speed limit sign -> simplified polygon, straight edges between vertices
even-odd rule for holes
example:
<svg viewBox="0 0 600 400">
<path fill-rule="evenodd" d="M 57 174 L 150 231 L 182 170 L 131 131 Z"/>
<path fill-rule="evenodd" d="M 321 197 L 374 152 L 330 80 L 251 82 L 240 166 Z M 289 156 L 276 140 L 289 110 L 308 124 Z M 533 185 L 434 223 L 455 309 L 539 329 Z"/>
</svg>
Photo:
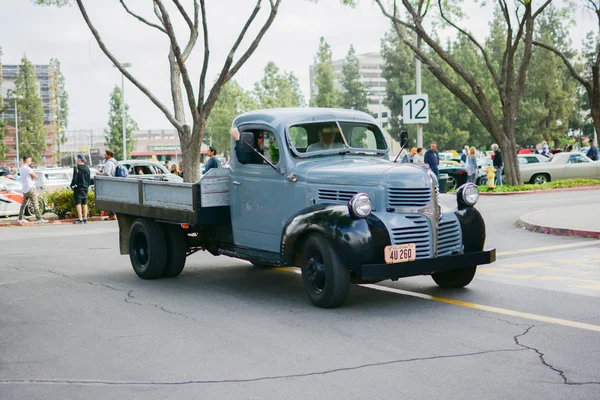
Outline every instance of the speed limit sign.
<svg viewBox="0 0 600 400">
<path fill-rule="evenodd" d="M 419 94 L 417 95 L 408 95 L 402 96 L 403 106 L 403 123 L 408 124 L 412 124 L 416 123 L 420 124 L 429 123 L 428 104 L 428 94 Z"/>
</svg>

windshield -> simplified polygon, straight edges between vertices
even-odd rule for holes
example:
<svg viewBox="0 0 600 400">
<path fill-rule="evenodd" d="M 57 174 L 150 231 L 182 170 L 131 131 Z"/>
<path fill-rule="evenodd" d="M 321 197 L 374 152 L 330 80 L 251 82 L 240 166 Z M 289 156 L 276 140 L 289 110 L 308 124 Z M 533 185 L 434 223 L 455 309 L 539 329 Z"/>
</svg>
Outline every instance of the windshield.
<svg viewBox="0 0 600 400">
<path fill-rule="evenodd" d="M 335 154 L 340 152 L 371 153 L 379 154 L 387 152 L 387 144 L 383 135 L 379 128 L 372 124 L 356 122 L 324 122 L 322 123 L 311 123 L 295 125 L 289 128 L 289 139 L 296 153 L 301 156 L 307 156 L 313 153 L 317 154 L 330 153 Z"/>
</svg>

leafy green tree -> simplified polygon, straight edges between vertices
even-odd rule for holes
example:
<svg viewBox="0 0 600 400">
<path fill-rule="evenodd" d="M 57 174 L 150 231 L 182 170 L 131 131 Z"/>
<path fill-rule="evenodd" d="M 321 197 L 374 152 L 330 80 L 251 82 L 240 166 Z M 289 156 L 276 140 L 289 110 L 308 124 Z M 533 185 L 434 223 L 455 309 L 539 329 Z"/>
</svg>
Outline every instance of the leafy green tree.
<svg viewBox="0 0 600 400">
<path fill-rule="evenodd" d="M 569 131 L 569 122 L 577 105 L 577 85 L 575 80 L 570 79 L 569 72 L 561 60 L 552 53 L 540 47 L 535 46 L 522 102 L 517 115 L 517 141 L 523 145 L 533 145 L 545 140 L 559 148 L 561 141 Z M 566 20 L 564 12 L 550 5 L 545 14 L 540 17 L 536 34 L 536 39 L 544 43 L 550 44 L 567 54 L 572 54 L 568 40 L 568 30 L 565 24 Z"/>
<path fill-rule="evenodd" d="M 254 84 L 253 94 L 259 108 L 301 107 L 305 105 L 304 98 L 297 78 L 293 73 L 284 71 L 282 74 L 274 62 L 269 62 L 264 69 L 264 75 L 262 79 Z"/>
<path fill-rule="evenodd" d="M 45 115 L 42 101 L 39 95 L 39 83 L 33 66 L 26 56 L 23 56 L 15 82 L 16 87 L 14 93 L 17 97 L 19 134 L 19 156 L 27 155 L 31 157 L 34 161 L 38 163 L 42 161 L 42 156 L 47 147 L 46 144 L 47 131 L 44 125 L 44 119 Z"/>
<path fill-rule="evenodd" d="M 340 90 L 335 86 L 336 74 L 332 61 L 332 53 L 329 44 L 325 41 L 324 37 L 321 37 L 318 51 L 314 59 L 315 69 L 314 68 L 315 79 L 315 83 L 317 87 L 317 93 L 311 93 L 311 106 L 333 108 L 340 106 Z"/>
<path fill-rule="evenodd" d="M 123 99 L 121 89 L 115 85 L 110 97 L 110 104 L 108 128 L 105 131 L 105 145 L 115 153 L 115 159 L 120 160 L 128 159 L 128 156 L 135 147 L 136 142 L 133 134 L 138 128 L 138 124 L 129 116 L 129 106 L 125 103 L 125 113 L 126 123 L 125 129 L 127 155 L 123 156 L 123 136 L 122 132 L 123 128 Z"/>
<path fill-rule="evenodd" d="M 61 147 L 67 140 L 65 133 L 68 126 L 68 121 L 69 111 L 68 100 L 69 96 L 65 88 L 65 80 L 60 67 L 60 62 L 56 59 L 51 59 L 50 63 L 51 69 L 54 69 L 55 89 L 54 97 L 50 99 L 53 104 L 53 107 L 56 111 L 56 135 L 55 142 L 57 147 L 57 151 L 60 160 Z"/>
<path fill-rule="evenodd" d="M 344 90 L 342 94 L 341 105 L 344 108 L 368 112 L 367 104 L 368 105 L 367 89 L 361 80 L 362 76 L 360 70 L 360 64 L 353 46 L 351 45 L 342 68 L 342 73 L 340 77 L 341 84 Z"/>
<path fill-rule="evenodd" d="M 0 160 L 5 160 L 7 154 L 9 150 L 5 143 L 5 139 L 8 134 L 8 130 L 6 121 L 2 118 L 0 121 Z M 5 112 L 6 106 L 4 103 L 4 99 L 0 95 L 0 114 L 3 114 Z M 2 92 L 1 87 L 2 89 L 2 76 L 0 73 L 0 92 Z M 0 63 L 1 65 L 2 49 L 0 46 Z"/>
<path fill-rule="evenodd" d="M 230 148 L 230 136 L 229 132 L 233 121 L 239 114 L 258 108 L 250 93 L 245 91 L 234 79 L 223 86 L 221 93 L 206 124 L 205 144 L 212 143 L 219 153 L 223 153 L 227 159 Z"/>
</svg>

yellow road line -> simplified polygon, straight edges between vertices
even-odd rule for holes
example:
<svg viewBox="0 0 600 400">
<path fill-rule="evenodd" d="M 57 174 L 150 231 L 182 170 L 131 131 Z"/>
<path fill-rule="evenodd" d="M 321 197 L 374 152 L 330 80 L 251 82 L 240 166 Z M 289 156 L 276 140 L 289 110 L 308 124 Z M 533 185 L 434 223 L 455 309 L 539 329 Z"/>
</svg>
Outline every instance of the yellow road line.
<svg viewBox="0 0 600 400">
<path fill-rule="evenodd" d="M 521 312 L 513 310 L 489 306 L 436 296 L 378 285 L 374 284 L 363 284 L 359 286 L 375 290 L 403 295 L 433 301 L 474 309 L 484 311 L 542 322 L 569 327 L 588 330 L 591 331 L 600 332 L 600 326 L 562 319 L 550 317 L 529 313 Z M 275 270 L 300 274 L 299 268 L 274 268 Z"/>
<path fill-rule="evenodd" d="M 585 242 L 579 242 L 570 244 L 566 244 L 549 246 L 535 248 L 516 250 L 515 251 L 497 252 L 497 257 L 501 257 L 506 256 L 520 254 L 533 253 L 552 250 L 565 249 L 584 247 L 591 246 L 600 246 L 600 241 L 587 241 Z"/>
</svg>

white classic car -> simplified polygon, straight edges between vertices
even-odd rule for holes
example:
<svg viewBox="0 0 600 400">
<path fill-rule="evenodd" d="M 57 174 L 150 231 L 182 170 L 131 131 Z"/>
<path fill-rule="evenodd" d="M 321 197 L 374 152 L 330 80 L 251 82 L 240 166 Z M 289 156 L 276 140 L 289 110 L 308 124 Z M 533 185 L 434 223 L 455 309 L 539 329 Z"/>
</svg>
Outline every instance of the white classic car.
<svg viewBox="0 0 600 400">
<path fill-rule="evenodd" d="M 576 152 L 556 153 L 551 159 L 546 162 L 541 163 L 523 164 L 520 165 L 521 177 L 525 183 L 543 184 L 547 182 L 559 180 L 582 178 L 595 179 L 600 179 L 600 162 L 593 161 L 584 155 Z"/>
</svg>

